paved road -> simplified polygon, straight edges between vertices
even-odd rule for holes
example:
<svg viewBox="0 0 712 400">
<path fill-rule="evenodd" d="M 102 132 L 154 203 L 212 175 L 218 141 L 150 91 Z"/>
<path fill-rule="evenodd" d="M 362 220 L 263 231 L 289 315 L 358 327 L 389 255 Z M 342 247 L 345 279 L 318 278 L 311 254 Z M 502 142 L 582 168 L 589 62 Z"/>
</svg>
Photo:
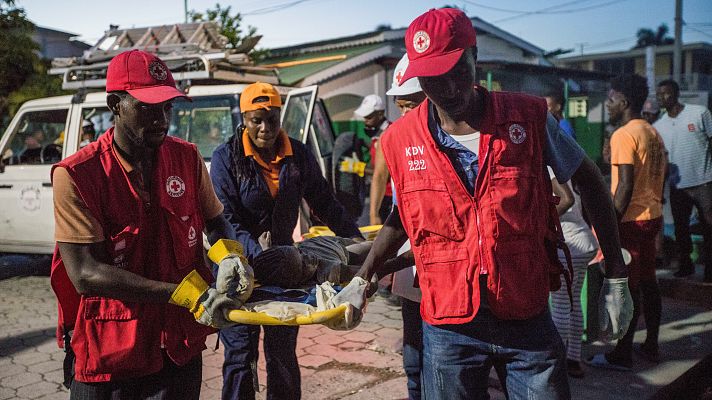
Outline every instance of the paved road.
<svg viewBox="0 0 712 400">
<path fill-rule="evenodd" d="M 303 379 L 303 399 L 401 399 L 407 396 L 399 352 L 401 319 L 399 310 L 387 305 L 377 297 L 369 306 L 363 322 L 357 329 L 347 332 L 333 331 L 321 326 L 306 326 L 301 328 L 298 345 L 298 353 Z M 47 277 L 15 277 L 0 282 L 0 399 L 67 399 L 69 393 L 61 386 L 63 354 L 54 341 L 56 306 Z M 663 304 L 663 325 L 660 338 L 663 362 L 657 365 L 638 360 L 633 372 L 627 373 L 587 369 L 585 379 L 571 380 L 573 399 L 645 399 L 673 380 L 705 356 L 712 353 L 712 311 L 664 297 Z M 220 398 L 222 350 L 212 351 L 216 340 L 214 335 L 207 340 L 210 348 L 204 352 L 204 373 L 202 399 Z M 587 355 L 603 350 L 606 346 L 602 344 L 586 345 L 584 350 Z M 265 383 L 264 364 L 260 362 L 260 382 Z M 503 395 L 493 388 L 491 392 L 494 399 L 502 399 Z M 642 341 L 644 334 L 640 332 L 636 334 L 636 342 Z M 258 397 L 264 399 L 264 390 Z"/>
</svg>

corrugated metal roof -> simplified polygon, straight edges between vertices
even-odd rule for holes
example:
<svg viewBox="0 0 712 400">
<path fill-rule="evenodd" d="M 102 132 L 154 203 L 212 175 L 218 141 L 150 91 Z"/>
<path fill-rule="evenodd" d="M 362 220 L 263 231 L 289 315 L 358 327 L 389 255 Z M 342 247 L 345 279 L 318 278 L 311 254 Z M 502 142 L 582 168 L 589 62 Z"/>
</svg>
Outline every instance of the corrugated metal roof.
<svg viewBox="0 0 712 400">
<path fill-rule="evenodd" d="M 305 54 L 293 57 L 270 58 L 263 61 L 260 65 L 271 65 L 288 62 L 299 64 L 297 65 L 277 68 L 280 83 L 286 85 L 295 85 L 307 77 L 368 52 L 388 45 L 384 43 L 366 45 L 340 49 L 336 50 Z"/>
</svg>

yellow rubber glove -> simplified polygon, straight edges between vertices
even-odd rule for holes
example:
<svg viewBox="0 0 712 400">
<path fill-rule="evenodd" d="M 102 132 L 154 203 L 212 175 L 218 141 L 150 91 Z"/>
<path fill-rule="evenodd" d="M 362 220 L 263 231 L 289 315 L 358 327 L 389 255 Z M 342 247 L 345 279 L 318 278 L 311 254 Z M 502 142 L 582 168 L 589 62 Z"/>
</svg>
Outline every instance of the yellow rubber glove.
<svg viewBox="0 0 712 400">
<path fill-rule="evenodd" d="M 220 239 L 212 246 L 208 252 L 208 257 L 219 266 L 216 282 L 216 288 L 219 293 L 225 294 L 231 299 L 240 301 L 240 307 L 250 297 L 254 287 L 254 273 L 247 260 L 244 256 L 243 248 L 241 244 L 233 240 L 225 239 Z"/>
<path fill-rule="evenodd" d="M 366 163 L 361 161 L 354 155 L 351 157 L 347 157 L 341 161 L 340 166 L 340 172 L 352 173 L 356 174 L 361 177 L 363 177 L 365 173 Z"/>
<path fill-rule="evenodd" d="M 240 304 L 214 289 L 210 288 L 197 271 L 193 270 L 184 278 L 172 294 L 168 302 L 188 309 L 194 316 L 197 322 L 209 326 L 221 329 L 235 324 L 228 320 L 226 316 L 230 310 L 240 308 Z"/>
<path fill-rule="evenodd" d="M 177 305 L 186 308 L 193 313 L 197 312 L 201 296 L 207 291 L 209 287 L 208 285 L 196 270 L 193 270 L 182 280 L 176 289 L 172 294 L 169 303 Z"/>
</svg>

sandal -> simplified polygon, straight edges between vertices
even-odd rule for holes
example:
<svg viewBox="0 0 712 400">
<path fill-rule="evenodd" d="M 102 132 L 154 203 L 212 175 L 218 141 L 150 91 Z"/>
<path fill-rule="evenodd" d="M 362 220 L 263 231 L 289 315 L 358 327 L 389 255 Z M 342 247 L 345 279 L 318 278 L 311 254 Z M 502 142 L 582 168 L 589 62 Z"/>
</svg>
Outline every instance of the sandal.
<svg viewBox="0 0 712 400">
<path fill-rule="evenodd" d="M 622 365 L 613 363 L 607 360 L 604 353 L 600 353 L 588 358 L 585 362 L 586 364 L 596 368 L 608 369 L 612 370 L 625 371 L 629 371 L 633 368 Z"/>
</svg>

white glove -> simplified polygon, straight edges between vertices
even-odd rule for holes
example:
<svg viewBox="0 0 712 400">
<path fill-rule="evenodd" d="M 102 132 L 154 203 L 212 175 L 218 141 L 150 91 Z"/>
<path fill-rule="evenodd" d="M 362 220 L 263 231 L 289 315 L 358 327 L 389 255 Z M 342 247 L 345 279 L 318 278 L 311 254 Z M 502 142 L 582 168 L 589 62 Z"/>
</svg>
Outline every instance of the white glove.
<svg viewBox="0 0 712 400">
<path fill-rule="evenodd" d="M 226 294 L 229 298 L 240 301 L 240 307 L 244 304 L 251 295 L 254 288 L 254 274 L 253 270 L 249 265 L 246 259 L 240 255 L 230 255 L 220 261 L 216 281 L 216 288 L 219 293 Z"/>
<path fill-rule="evenodd" d="M 254 273 L 243 254 L 244 253 L 242 245 L 237 241 L 226 239 L 220 239 L 208 250 L 208 258 L 219 266 L 216 282 L 216 288 L 219 293 L 225 294 L 229 297 L 234 300 L 240 301 L 238 308 L 242 306 L 250 296 L 254 287 Z"/>
<path fill-rule="evenodd" d="M 242 306 L 242 302 L 229 298 L 225 293 L 219 293 L 216 289 L 210 288 L 199 298 L 199 310 L 194 313 L 197 322 L 209 326 L 220 329 L 237 324 L 227 319 L 227 313 L 234 309 L 238 309 Z"/>
<path fill-rule="evenodd" d="M 604 338 L 611 340 L 619 339 L 625 335 L 633 316 L 633 301 L 628 286 L 628 278 L 614 278 L 612 279 L 605 279 L 599 295 L 599 302 L 598 306 L 600 329 L 603 334 Z"/>
<path fill-rule="evenodd" d="M 365 171 L 366 163 L 361 161 L 357 158 L 355 154 L 353 154 L 352 157 L 347 157 L 342 160 L 340 164 L 340 172 L 353 173 L 359 175 L 360 177 L 364 177 Z"/>
<path fill-rule="evenodd" d="M 361 321 L 367 302 L 367 290 L 369 283 L 361 277 L 355 276 L 349 284 L 327 302 L 327 309 L 334 308 L 346 303 L 348 306 L 343 319 L 332 321 L 326 325 L 332 329 L 341 330 L 346 330 L 355 328 Z"/>
<path fill-rule="evenodd" d="M 169 303 L 177 305 L 188 309 L 194 316 L 196 321 L 204 325 L 221 328 L 236 324 L 227 320 L 227 313 L 233 309 L 242 307 L 237 300 L 230 299 L 226 294 L 220 293 L 215 289 L 209 287 L 207 283 L 197 271 L 193 270 L 179 283 L 169 299 Z"/>
</svg>

